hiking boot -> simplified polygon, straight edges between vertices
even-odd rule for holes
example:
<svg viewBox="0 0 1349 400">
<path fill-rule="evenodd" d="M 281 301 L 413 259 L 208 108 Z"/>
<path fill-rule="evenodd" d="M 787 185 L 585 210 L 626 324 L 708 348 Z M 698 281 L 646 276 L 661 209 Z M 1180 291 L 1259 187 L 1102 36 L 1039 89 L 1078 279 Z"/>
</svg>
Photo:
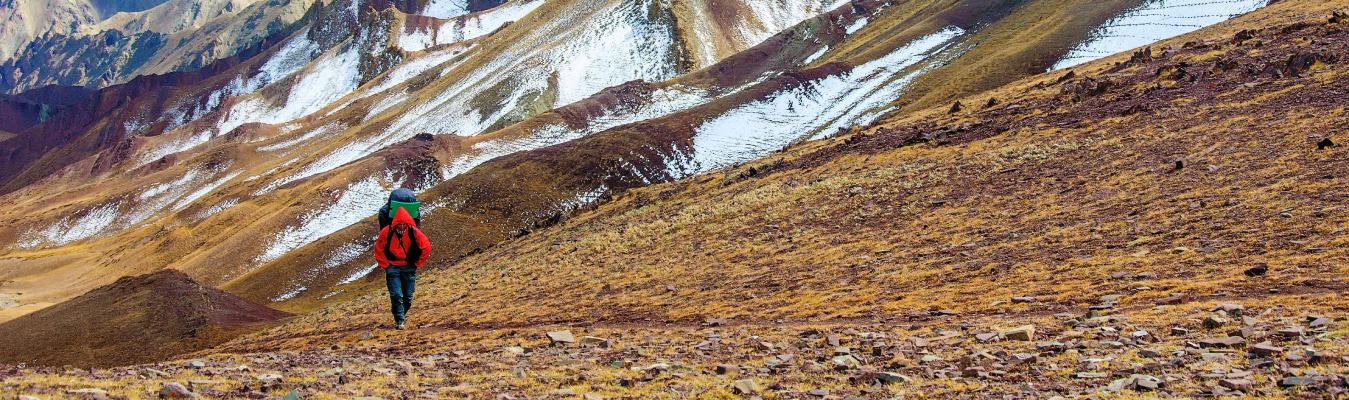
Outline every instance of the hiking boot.
<svg viewBox="0 0 1349 400">
<path fill-rule="evenodd" d="M 405 328 L 405 323 L 403 322 L 398 322 L 396 325 L 395 329 L 400 330 L 404 330 Z"/>
</svg>

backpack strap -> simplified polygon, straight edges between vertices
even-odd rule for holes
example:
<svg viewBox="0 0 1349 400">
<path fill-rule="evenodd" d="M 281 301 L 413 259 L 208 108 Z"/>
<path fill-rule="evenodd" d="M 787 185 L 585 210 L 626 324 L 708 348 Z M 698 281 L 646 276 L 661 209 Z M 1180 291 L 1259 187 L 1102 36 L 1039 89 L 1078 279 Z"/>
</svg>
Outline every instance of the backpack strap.
<svg viewBox="0 0 1349 400">
<path fill-rule="evenodd" d="M 405 258 L 401 261 L 404 261 L 410 265 L 415 266 L 416 261 L 419 260 L 423 251 L 420 247 L 420 245 L 412 234 L 412 230 L 416 227 L 409 227 L 407 234 L 409 241 L 409 246 L 405 249 Z M 399 240 L 401 245 L 401 238 L 404 235 L 399 235 L 394 228 L 390 225 L 386 239 L 386 245 L 384 251 L 387 257 L 392 256 L 391 249 L 392 244 L 395 240 Z"/>
<path fill-rule="evenodd" d="M 409 247 L 405 253 L 407 257 L 406 261 L 415 268 L 417 260 L 420 260 L 423 251 L 416 237 L 416 232 L 413 231 L 419 229 L 415 227 L 409 227 L 408 231 Z"/>
</svg>

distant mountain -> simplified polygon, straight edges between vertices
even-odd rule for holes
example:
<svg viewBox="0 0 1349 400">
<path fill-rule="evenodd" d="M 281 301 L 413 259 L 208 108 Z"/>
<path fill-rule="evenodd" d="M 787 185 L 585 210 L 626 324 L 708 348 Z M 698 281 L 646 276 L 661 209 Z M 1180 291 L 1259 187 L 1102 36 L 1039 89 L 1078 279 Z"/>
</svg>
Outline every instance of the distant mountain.
<svg viewBox="0 0 1349 400">
<path fill-rule="evenodd" d="M 0 2 L 0 63 L 20 52 L 33 40 L 48 37 L 77 33 L 115 14 L 125 12 L 134 13 L 150 9 L 165 2 L 165 0 L 4 0 Z"/>
<path fill-rule="evenodd" d="M 254 2 L 249 0 L 172 0 L 143 11 L 118 13 L 91 23 L 83 23 L 71 31 L 58 31 L 36 37 L 15 50 L 9 59 L 0 58 L 0 92 L 14 93 L 46 85 L 87 86 L 98 88 L 126 82 L 135 77 L 202 68 L 221 59 L 232 57 L 274 35 L 289 33 L 310 8 L 312 0 Z"/>
<path fill-rule="evenodd" d="M 198 283 L 179 271 L 167 269 L 151 274 L 124 278 L 75 298 L 1 324 L 0 334 L 7 339 L 0 342 L 0 363 L 45 365 L 108 366 L 158 360 L 211 346 L 243 332 L 255 330 L 268 323 L 286 318 L 288 314 Z"/>
</svg>

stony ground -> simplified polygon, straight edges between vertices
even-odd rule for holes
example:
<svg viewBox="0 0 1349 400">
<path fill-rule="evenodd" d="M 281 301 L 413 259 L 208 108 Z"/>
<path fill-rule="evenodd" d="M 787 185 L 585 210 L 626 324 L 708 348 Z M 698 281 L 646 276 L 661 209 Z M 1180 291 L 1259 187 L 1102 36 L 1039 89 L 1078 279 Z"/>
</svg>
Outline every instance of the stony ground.
<svg viewBox="0 0 1349 400">
<path fill-rule="evenodd" d="M 1218 294 L 1204 299 L 1174 298 L 1150 307 L 1123 307 L 1118 304 L 1128 293 L 1102 295 L 1096 303 L 1052 315 L 1033 297 L 1007 299 L 1006 304 L 1030 305 L 1031 312 L 965 316 L 940 309 L 876 321 L 810 322 L 710 320 L 687 326 L 540 327 L 465 331 L 428 328 L 404 331 L 376 329 L 292 339 L 301 352 L 224 353 L 165 363 L 106 369 L 3 367 L 1 392 L 44 398 L 155 398 L 180 392 L 213 398 L 386 398 L 583 398 L 587 399 L 692 398 L 835 399 L 926 398 L 1069 398 L 1200 397 L 1337 398 L 1349 393 L 1349 320 L 1316 312 L 1314 304 L 1339 299 L 1340 293 L 1271 296 L 1258 305 L 1214 301 L 1232 294 Z M 1119 277 L 1146 285 L 1147 277 Z"/>
</svg>

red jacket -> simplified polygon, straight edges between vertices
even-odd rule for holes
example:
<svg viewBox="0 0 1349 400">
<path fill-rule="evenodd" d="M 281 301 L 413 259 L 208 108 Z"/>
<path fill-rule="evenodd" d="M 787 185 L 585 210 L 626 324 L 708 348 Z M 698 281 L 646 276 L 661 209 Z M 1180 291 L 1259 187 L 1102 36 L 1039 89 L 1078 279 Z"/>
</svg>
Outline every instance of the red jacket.
<svg viewBox="0 0 1349 400">
<path fill-rule="evenodd" d="M 405 210 L 400 208 L 396 213 L 392 223 L 381 230 L 374 245 L 374 255 L 380 269 L 386 269 L 390 266 L 403 267 L 413 263 L 417 269 L 425 265 L 431 250 L 431 244 L 428 238 L 417 228 L 413 219 Z M 396 229 L 400 225 L 408 227 L 406 233 L 399 236 Z"/>
</svg>

